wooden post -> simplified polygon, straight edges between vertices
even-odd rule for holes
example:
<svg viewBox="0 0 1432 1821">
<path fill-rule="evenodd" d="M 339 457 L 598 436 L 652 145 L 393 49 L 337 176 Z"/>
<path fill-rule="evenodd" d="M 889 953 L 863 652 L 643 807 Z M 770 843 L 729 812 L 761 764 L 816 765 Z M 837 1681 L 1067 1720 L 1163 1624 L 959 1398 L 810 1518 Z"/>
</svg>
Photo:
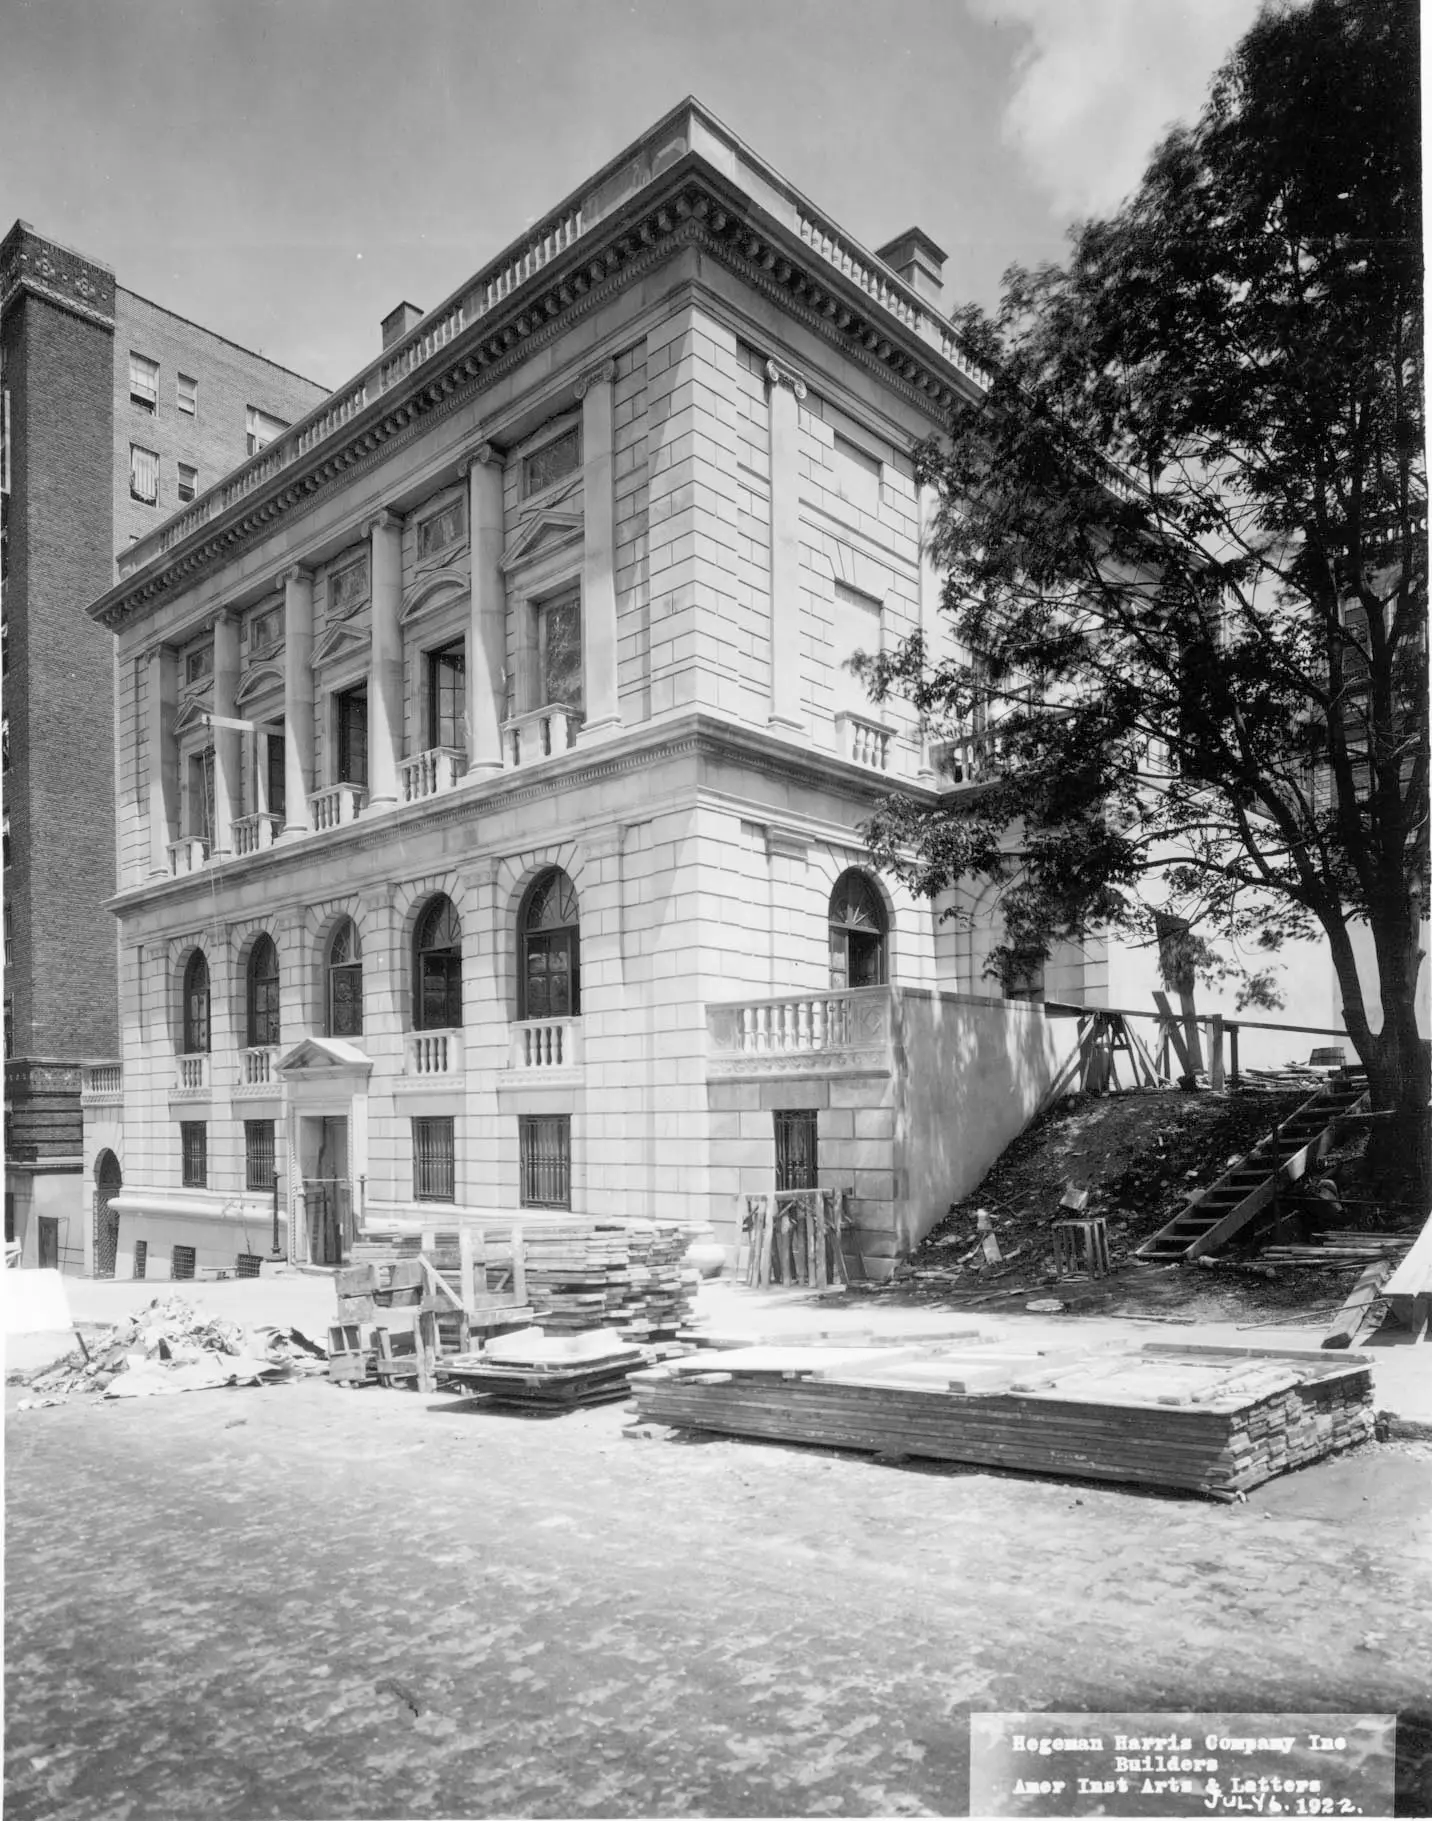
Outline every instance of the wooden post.
<svg viewBox="0 0 1432 1821">
<path fill-rule="evenodd" d="M 1210 1089 L 1215 1092 L 1223 1092 L 1226 1085 L 1224 1055 L 1224 1022 L 1221 1015 L 1213 1014 L 1210 1019 L 1209 1043 L 1210 1053 L 1209 1071 Z"/>
<path fill-rule="evenodd" d="M 1240 1086 L 1239 1053 L 1239 1027 L 1236 1023 L 1228 1025 L 1229 1040 L 1230 1084 L 1235 1090 Z"/>
<path fill-rule="evenodd" d="M 460 1290 L 464 1309 L 470 1314 L 475 1307 L 475 1285 L 472 1230 L 464 1226 L 459 1229 Z"/>
</svg>

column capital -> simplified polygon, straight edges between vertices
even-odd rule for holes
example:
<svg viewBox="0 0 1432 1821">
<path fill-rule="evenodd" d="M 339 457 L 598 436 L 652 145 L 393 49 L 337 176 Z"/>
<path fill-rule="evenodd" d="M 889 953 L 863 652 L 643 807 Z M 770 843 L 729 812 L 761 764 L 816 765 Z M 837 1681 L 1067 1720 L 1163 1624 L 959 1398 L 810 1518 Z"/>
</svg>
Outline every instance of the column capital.
<svg viewBox="0 0 1432 1821">
<path fill-rule="evenodd" d="M 786 363 L 769 357 L 764 364 L 765 377 L 769 385 L 774 388 L 784 385 L 790 389 L 798 400 L 804 400 L 808 394 L 805 380 L 798 370 Z"/>
<path fill-rule="evenodd" d="M 289 587 L 312 582 L 314 570 L 300 563 L 294 563 L 283 569 L 277 578 L 279 586 L 286 591 Z"/>
<path fill-rule="evenodd" d="M 383 507 L 364 520 L 361 526 L 361 534 L 365 537 L 371 538 L 376 531 L 384 530 L 401 531 L 404 521 L 402 515 L 392 508 Z"/>
<path fill-rule="evenodd" d="M 574 395 L 578 401 L 583 400 L 591 389 L 601 383 L 611 384 L 615 382 L 617 370 L 617 364 L 614 358 L 608 357 L 592 366 L 580 374 L 574 386 Z"/>
<path fill-rule="evenodd" d="M 475 466 L 501 466 L 505 459 L 503 454 L 491 441 L 483 441 L 465 454 L 458 463 L 458 471 L 460 476 L 466 477 Z"/>
</svg>

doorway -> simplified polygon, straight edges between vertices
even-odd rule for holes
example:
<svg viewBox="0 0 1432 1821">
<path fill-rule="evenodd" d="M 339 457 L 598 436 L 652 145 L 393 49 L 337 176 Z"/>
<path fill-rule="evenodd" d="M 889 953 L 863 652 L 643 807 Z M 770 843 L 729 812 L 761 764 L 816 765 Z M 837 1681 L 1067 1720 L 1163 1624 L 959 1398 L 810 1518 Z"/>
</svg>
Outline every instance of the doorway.
<svg viewBox="0 0 1432 1821">
<path fill-rule="evenodd" d="M 39 1216 L 37 1222 L 38 1265 L 40 1269 L 59 1269 L 59 1217 Z"/>
<path fill-rule="evenodd" d="M 346 1117 L 322 1116 L 302 1119 L 302 1158 L 309 1259 L 314 1264 L 336 1266 L 348 1261 L 354 1237 L 348 1153 L 348 1121 Z"/>
<path fill-rule="evenodd" d="M 112 1151 L 107 1149 L 101 1152 L 96 1165 L 94 1256 L 94 1273 L 97 1278 L 111 1278 L 115 1275 L 120 1215 L 112 1207 L 113 1198 L 122 1190 L 122 1173 L 118 1159 Z"/>
</svg>

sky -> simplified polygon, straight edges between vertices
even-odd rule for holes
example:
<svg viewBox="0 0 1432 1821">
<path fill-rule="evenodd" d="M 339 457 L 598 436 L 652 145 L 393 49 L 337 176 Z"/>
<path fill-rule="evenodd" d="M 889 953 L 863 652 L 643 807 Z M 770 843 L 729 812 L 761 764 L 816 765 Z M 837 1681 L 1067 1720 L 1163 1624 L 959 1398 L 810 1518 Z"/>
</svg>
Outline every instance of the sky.
<svg viewBox="0 0 1432 1821">
<path fill-rule="evenodd" d="M 378 355 L 380 319 L 404 298 L 430 309 L 689 93 L 869 249 L 918 224 L 947 251 L 945 302 L 995 305 L 1006 266 L 1060 258 L 1071 222 L 1118 206 L 1168 125 L 1197 116 L 1211 76 L 1257 13 L 1257 0 L 0 0 L 0 234 L 14 219 L 113 268 L 121 285 L 333 388 Z"/>
</svg>

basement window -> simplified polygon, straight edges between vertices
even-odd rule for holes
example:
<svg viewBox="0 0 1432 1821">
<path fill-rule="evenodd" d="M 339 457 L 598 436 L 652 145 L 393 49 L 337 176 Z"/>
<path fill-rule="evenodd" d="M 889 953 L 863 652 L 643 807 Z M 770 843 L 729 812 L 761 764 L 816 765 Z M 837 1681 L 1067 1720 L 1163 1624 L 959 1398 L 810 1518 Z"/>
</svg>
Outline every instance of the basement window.
<svg viewBox="0 0 1432 1821">
<path fill-rule="evenodd" d="M 133 1279 L 142 1280 L 146 1278 L 147 1270 L 147 1240 L 135 1240 L 133 1255 Z"/>
<path fill-rule="evenodd" d="M 191 1280 L 195 1277 L 196 1261 L 196 1252 L 194 1247 L 177 1245 L 172 1248 L 171 1257 L 171 1278 L 177 1280 Z"/>
</svg>

